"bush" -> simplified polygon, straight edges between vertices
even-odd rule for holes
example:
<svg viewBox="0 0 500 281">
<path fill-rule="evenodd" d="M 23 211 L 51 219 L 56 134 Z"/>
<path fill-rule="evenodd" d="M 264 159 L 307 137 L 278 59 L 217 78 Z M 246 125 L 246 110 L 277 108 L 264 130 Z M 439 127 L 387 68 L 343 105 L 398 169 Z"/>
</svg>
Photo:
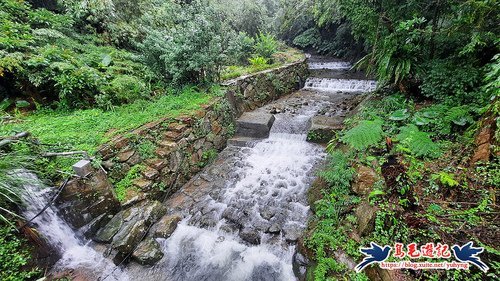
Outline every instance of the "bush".
<svg viewBox="0 0 500 281">
<path fill-rule="evenodd" d="M 150 96 L 150 94 L 146 87 L 145 83 L 138 78 L 134 76 L 126 75 L 120 75 L 111 81 L 106 89 L 106 93 L 107 92 L 117 99 L 119 103 L 131 103 L 137 100 L 146 98 Z"/>
<path fill-rule="evenodd" d="M 476 88 L 480 85 L 481 79 L 481 72 L 473 63 L 468 61 L 464 63 L 456 63 L 451 60 L 432 60 L 423 67 L 427 70 L 422 77 L 422 83 L 420 87 L 423 95 L 427 97 L 431 97 L 439 101 L 449 101 L 456 104 L 469 103 L 484 103 L 487 98 L 483 93 L 477 91 Z"/>
<path fill-rule="evenodd" d="M 318 48 L 321 44 L 322 41 L 320 31 L 316 28 L 310 28 L 305 31 L 293 39 L 293 44 L 301 48 Z"/>
<path fill-rule="evenodd" d="M 257 36 L 256 41 L 254 48 L 255 54 L 262 57 L 267 59 L 271 59 L 273 54 L 277 52 L 278 50 L 278 43 L 275 38 L 271 35 L 266 33 L 261 33 Z"/>
</svg>

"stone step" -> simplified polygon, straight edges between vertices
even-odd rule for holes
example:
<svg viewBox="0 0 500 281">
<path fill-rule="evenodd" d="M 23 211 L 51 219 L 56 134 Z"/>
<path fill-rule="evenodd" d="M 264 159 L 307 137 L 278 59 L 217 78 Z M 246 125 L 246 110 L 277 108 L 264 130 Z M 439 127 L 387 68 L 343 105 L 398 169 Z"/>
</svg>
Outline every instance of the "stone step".
<svg viewBox="0 0 500 281">
<path fill-rule="evenodd" d="M 245 112 L 236 122 L 236 127 L 237 125 L 236 134 L 237 136 L 255 138 L 268 138 L 270 130 L 276 118 L 271 114 L 259 112 Z"/>
<path fill-rule="evenodd" d="M 245 137 L 235 136 L 227 141 L 227 145 L 229 146 L 246 147 L 251 146 L 251 144 L 257 141 L 261 140 L 261 138 L 257 138 Z"/>
<path fill-rule="evenodd" d="M 333 117 L 323 116 L 315 116 L 311 118 L 311 125 L 308 131 L 308 135 L 307 140 L 311 142 L 320 143 L 325 143 L 329 141 L 334 135 L 336 131 L 343 129 L 343 125 L 344 117 L 337 116 Z"/>
</svg>

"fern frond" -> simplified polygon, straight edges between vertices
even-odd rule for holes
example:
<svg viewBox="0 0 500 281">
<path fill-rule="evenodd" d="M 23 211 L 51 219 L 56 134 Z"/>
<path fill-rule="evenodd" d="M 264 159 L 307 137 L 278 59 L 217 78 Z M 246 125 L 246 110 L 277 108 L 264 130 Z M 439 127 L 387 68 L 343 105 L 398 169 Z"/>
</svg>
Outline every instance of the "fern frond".
<svg viewBox="0 0 500 281">
<path fill-rule="evenodd" d="M 357 150 L 362 150 L 366 149 L 371 146 L 378 144 L 382 140 L 383 134 L 382 126 L 383 122 L 380 120 L 369 121 L 367 120 L 362 120 L 358 125 L 347 131 L 341 139 L 342 141 Z"/>
<path fill-rule="evenodd" d="M 430 157 L 435 158 L 439 157 L 441 151 L 439 145 L 433 142 L 428 133 L 419 131 L 418 127 L 412 124 L 400 128 L 400 133 L 396 136 L 397 140 L 399 140 L 403 150 L 407 149 L 412 155 L 419 157 Z"/>
</svg>

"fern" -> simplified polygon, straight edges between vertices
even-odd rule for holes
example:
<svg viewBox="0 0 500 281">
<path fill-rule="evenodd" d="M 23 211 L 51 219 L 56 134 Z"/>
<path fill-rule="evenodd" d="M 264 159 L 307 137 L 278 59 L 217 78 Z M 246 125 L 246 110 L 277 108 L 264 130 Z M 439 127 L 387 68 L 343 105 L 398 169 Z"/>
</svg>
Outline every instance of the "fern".
<svg viewBox="0 0 500 281">
<path fill-rule="evenodd" d="M 382 140 L 383 134 L 382 126 L 383 122 L 380 120 L 369 121 L 367 120 L 362 120 L 358 125 L 347 131 L 341 139 L 345 143 L 357 150 L 362 150 L 366 149 L 371 146 L 378 144 Z"/>
<path fill-rule="evenodd" d="M 400 133 L 395 137 L 399 140 L 403 150 L 406 148 L 411 154 L 420 157 L 430 157 L 435 158 L 439 157 L 440 153 L 440 149 L 439 145 L 433 142 L 428 133 L 419 131 L 418 127 L 412 124 L 400 128 Z"/>
</svg>

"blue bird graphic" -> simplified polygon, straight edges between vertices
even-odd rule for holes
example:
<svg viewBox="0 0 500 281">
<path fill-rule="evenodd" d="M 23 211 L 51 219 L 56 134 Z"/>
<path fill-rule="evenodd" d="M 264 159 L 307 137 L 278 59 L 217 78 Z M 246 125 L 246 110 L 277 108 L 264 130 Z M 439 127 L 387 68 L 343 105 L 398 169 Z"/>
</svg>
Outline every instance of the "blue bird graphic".
<svg viewBox="0 0 500 281">
<path fill-rule="evenodd" d="M 483 272 L 487 272 L 490 268 L 480 260 L 482 259 L 476 256 L 484 251 L 484 249 L 480 247 L 477 248 L 473 247 L 473 242 L 471 241 L 464 245 L 465 246 L 460 247 L 457 245 L 453 245 L 452 249 L 457 260 L 475 265 L 480 268 Z"/>
<path fill-rule="evenodd" d="M 373 263 L 379 263 L 384 261 L 388 258 L 391 251 L 392 250 L 390 246 L 386 246 L 383 248 L 377 244 L 373 242 L 370 243 L 371 247 L 372 248 L 361 248 L 360 251 L 366 255 L 362 262 L 355 267 L 356 272 L 361 272 L 364 268 Z"/>
</svg>

